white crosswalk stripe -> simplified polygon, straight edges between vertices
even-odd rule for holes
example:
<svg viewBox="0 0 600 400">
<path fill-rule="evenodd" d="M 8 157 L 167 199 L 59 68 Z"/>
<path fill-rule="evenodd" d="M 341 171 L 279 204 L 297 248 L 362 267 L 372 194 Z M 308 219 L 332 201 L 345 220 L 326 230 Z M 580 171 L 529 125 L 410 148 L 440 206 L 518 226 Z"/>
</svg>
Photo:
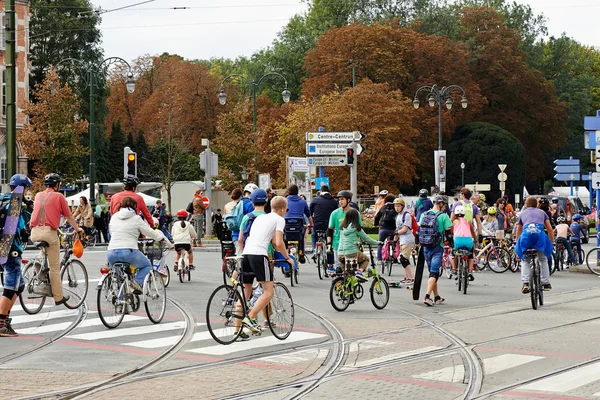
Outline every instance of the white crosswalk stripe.
<svg viewBox="0 0 600 400">
<path fill-rule="evenodd" d="M 71 335 L 67 337 L 73 339 L 91 341 L 119 337 L 139 335 L 170 331 L 185 328 L 185 321 L 179 321 L 177 322 L 165 323 L 149 325 L 120 329 L 105 330 L 87 333 Z"/>
<path fill-rule="evenodd" d="M 49 320 L 58 318 L 69 317 L 74 316 L 78 314 L 78 310 L 62 310 L 58 311 L 46 312 L 41 312 L 37 314 L 33 315 L 20 315 L 12 317 L 12 325 L 14 326 L 20 324 Z M 90 314 L 98 312 L 95 311 L 89 311 Z"/>
<path fill-rule="evenodd" d="M 520 389 L 536 391 L 563 393 L 573 390 L 596 381 L 600 380 L 600 362 L 599 362 L 569 371 L 522 386 Z M 594 394 L 598 395 L 599 393 Z"/>
<path fill-rule="evenodd" d="M 60 323 L 47 325 L 43 325 L 38 327 L 24 328 L 19 329 L 18 333 L 23 335 L 30 334 L 34 335 L 39 334 L 45 333 L 54 332 L 65 330 L 72 325 L 72 322 L 66 322 Z M 86 319 L 78 325 L 77 330 L 83 328 L 99 326 L 103 326 L 102 322 L 99 318 L 95 318 L 90 320 Z M 128 322 L 135 321 L 143 319 L 147 319 L 147 317 L 136 316 L 132 315 L 125 315 L 123 322 Z"/>
<path fill-rule="evenodd" d="M 387 361 L 399 359 L 419 354 L 430 352 L 436 350 L 441 349 L 444 347 L 432 346 L 426 346 L 428 347 L 419 348 L 417 349 L 399 353 L 392 353 L 387 355 L 358 362 L 354 364 L 343 367 L 344 371 L 345 370 L 355 369 L 371 365 Z"/>
</svg>

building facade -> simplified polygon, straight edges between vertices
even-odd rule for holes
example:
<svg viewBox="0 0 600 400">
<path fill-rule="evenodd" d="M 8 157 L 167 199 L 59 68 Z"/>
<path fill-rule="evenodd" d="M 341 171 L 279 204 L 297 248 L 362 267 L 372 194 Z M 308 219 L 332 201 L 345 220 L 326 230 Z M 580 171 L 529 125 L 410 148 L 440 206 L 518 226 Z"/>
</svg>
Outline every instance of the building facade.
<svg viewBox="0 0 600 400">
<path fill-rule="evenodd" d="M 29 99 L 29 77 L 30 73 L 29 52 L 29 33 L 30 11 L 28 0 L 15 0 L 16 18 L 16 37 L 17 41 L 16 58 L 16 65 L 17 87 L 16 97 L 17 109 L 17 131 L 22 130 L 26 120 L 26 116 L 23 112 L 20 106 L 23 102 Z M 1 100 L 0 115 L 0 184 L 6 184 L 9 177 L 6 176 L 6 77 L 6 33 L 5 29 L 7 17 L 5 13 L 5 0 L 0 0 L 1 31 L 0 34 L 0 96 Z M 20 173 L 27 173 L 27 158 L 18 142 L 17 143 L 17 171 Z"/>
</svg>

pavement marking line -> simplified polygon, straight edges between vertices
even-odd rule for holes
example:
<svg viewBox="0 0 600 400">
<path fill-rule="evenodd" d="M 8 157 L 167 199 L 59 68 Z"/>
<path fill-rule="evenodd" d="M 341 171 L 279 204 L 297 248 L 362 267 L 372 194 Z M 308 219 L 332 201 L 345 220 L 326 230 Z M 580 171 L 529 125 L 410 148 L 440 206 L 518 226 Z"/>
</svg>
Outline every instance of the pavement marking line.
<svg viewBox="0 0 600 400">
<path fill-rule="evenodd" d="M 178 336 L 168 336 L 165 337 L 140 341 L 125 343 L 123 345 L 150 349 L 170 346 L 176 343 L 182 337 Z M 211 338 L 210 334 L 206 331 L 204 332 L 199 332 L 194 334 L 190 342 L 205 340 Z M 205 326 L 207 323 L 197 323 L 196 326 Z M 226 333 L 230 329 L 223 328 L 221 333 Z"/>
<path fill-rule="evenodd" d="M 257 359 L 257 361 L 273 363 L 288 365 L 296 364 L 317 359 L 325 359 L 329 352 L 330 351 L 321 349 L 309 349 L 307 350 L 301 350 L 291 353 L 273 356 L 262 357 Z"/>
<path fill-rule="evenodd" d="M 173 330 L 179 329 L 183 329 L 186 325 L 184 321 L 180 321 L 171 323 L 147 325 L 122 329 L 114 329 L 103 331 L 86 333 L 66 336 L 67 338 L 81 340 L 95 340 L 112 338 L 124 336 L 141 335 Z"/>
<path fill-rule="evenodd" d="M 25 315 L 13 316 L 11 324 L 14 325 L 23 324 L 32 322 L 49 320 L 67 317 L 74 316 L 78 314 L 78 310 L 62 310 L 58 311 L 54 311 L 46 313 L 40 313 L 33 315 Z M 98 313 L 95 311 L 88 311 L 88 313 Z"/>
<path fill-rule="evenodd" d="M 61 323 L 48 325 L 44 325 L 37 327 L 27 328 L 23 329 L 19 329 L 19 334 L 38 334 L 65 330 L 71 326 L 73 322 L 67 322 Z M 94 319 L 82 321 L 78 326 L 77 324 L 77 329 L 96 326 L 103 325 L 102 321 L 98 318 L 94 318 Z M 147 319 L 147 317 L 141 317 L 129 315 L 124 316 L 124 322 L 137 321 L 135 320 Z"/>
<path fill-rule="evenodd" d="M 247 341 L 235 342 L 227 346 L 219 345 L 188 350 L 188 352 L 213 355 L 227 355 L 232 353 L 239 352 L 278 345 L 287 344 L 308 340 L 328 337 L 327 335 L 317 334 L 307 332 L 293 331 L 286 340 L 282 341 L 273 336 L 261 337 L 251 336 L 251 339 Z"/>
<path fill-rule="evenodd" d="M 484 373 L 487 375 L 499 372 L 541 359 L 546 357 L 535 356 L 531 356 L 516 354 L 504 354 L 499 356 L 491 357 L 483 359 Z M 455 366 L 435 370 L 412 376 L 414 378 L 439 381 L 444 382 L 463 382 L 465 376 L 464 365 L 460 364 Z"/>
<path fill-rule="evenodd" d="M 12 307 L 11 312 L 20 311 L 21 311 L 25 312 L 22 307 L 23 306 L 19 305 L 16 304 Z M 46 304 L 41 308 L 45 309 L 47 308 L 54 307 L 53 306 Z"/>
<path fill-rule="evenodd" d="M 599 380 L 600 378 L 600 362 L 592 364 L 569 371 L 525 385 L 519 388 L 520 389 L 540 391 L 551 392 L 564 393 Z"/>
<path fill-rule="evenodd" d="M 433 346 L 426 346 L 428 347 L 419 348 L 417 349 L 399 353 L 394 353 L 386 355 L 381 357 L 370 359 L 364 361 L 358 362 L 352 365 L 343 366 L 342 370 L 350 370 L 372 365 L 375 364 L 392 360 L 394 360 L 406 357 L 420 354 L 441 349 L 445 347 Z"/>
</svg>

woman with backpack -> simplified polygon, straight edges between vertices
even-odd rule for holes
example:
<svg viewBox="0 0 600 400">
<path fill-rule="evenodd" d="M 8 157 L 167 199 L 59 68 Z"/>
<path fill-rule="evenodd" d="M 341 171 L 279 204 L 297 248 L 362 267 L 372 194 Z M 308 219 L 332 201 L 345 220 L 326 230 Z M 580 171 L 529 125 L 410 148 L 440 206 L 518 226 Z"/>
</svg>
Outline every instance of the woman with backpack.
<svg viewBox="0 0 600 400">
<path fill-rule="evenodd" d="M 415 242 L 415 236 L 413 230 L 413 218 L 409 212 L 405 210 L 405 201 L 401 198 L 397 198 L 392 202 L 397 213 L 396 224 L 396 232 L 400 247 L 400 262 L 405 271 L 405 279 L 400 282 L 404 284 L 410 284 L 414 282 L 409 259 L 410 259 Z"/>
<path fill-rule="evenodd" d="M 176 253 L 176 258 L 174 266 L 174 272 L 178 272 L 178 263 L 180 256 L 180 250 L 187 250 L 189 265 L 190 270 L 194 270 L 192 244 L 195 239 L 197 239 L 197 234 L 195 229 L 192 224 L 185 221 L 188 217 L 188 212 L 182 208 L 177 213 L 178 222 L 174 223 L 171 232 Z"/>
<path fill-rule="evenodd" d="M 388 236 L 394 236 L 396 229 L 396 220 L 397 214 L 393 202 L 396 197 L 392 194 L 388 194 L 385 198 L 383 207 L 376 213 L 374 220 L 374 225 L 379 227 L 379 232 L 378 239 L 382 244 Z M 377 258 L 380 262 L 382 259 L 382 245 L 378 245 Z"/>
</svg>

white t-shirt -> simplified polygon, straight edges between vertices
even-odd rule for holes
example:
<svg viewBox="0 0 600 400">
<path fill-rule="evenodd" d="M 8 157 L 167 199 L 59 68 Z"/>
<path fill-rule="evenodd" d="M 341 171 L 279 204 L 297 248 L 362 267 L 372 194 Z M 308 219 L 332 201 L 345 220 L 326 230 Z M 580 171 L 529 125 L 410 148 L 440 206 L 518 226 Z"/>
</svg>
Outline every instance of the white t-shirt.
<svg viewBox="0 0 600 400">
<path fill-rule="evenodd" d="M 412 218 L 409 212 L 403 212 L 397 215 L 396 220 L 396 229 L 398 230 L 407 225 L 408 229 L 404 234 L 399 234 L 399 241 L 400 245 L 409 244 L 415 242 L 415 238 L 412 229 Z"/>
<path fill-rule="evenodd" d="M 250 229 L 250 233 L 244 246 L 243 255 L 268 255 L 268 246 L 278 230 L 283 233 L 285 226 L 285 219 L 274 212 L 271 213 L 259 215 L 254 221 Z"/>
</svg>

